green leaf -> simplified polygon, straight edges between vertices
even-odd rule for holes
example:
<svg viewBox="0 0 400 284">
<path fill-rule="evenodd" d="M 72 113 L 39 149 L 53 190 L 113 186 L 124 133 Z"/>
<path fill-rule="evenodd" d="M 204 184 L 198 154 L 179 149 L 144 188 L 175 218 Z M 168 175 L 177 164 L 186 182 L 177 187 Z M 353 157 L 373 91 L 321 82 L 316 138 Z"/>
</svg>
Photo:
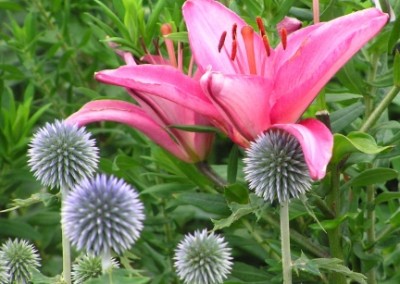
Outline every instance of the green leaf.
<svg viewBox="0 0 400 284">
<path fill-rule="evenodd" d="M 207 212 L 215 214 L 224 216 L 229 215 L 230 211 L 227 205 L 225 199 L 221 195 L 217 195 L 204 193 L 189 192 L 187 193 L 177 194 L 177 201 L 184 204 L 188 204 L 199 208 Z"/>
<path fill-rule="evenodd" d="M 163 10 L 168 1 L 156 1 L 154 7 L 151 12 L 148 16 L 149 16 L 147 23 L 146 30 L 148 31 L 145 35 L 145 41 L 149 43 L 153 35 L 156 34 L 156 28 L 158 21 L 159 23 L 160 15 L 161 11 Z"/>
<path fill-rule="evenodd" d="M 309 214 L 320 227 L 320 228 L 326 232 L 321 224 L 319 220 L 312 209 L 309 205 L 307 201 L 307 197 L 305 195 L 301 195 L 300 198 L 301 201 L 308 214 Z"/>
<path fill-rule="evenodd" d="M 85 282 L 85 284 L 108 284 L 112 283 L 125 284 L 129 284 L 133 283 L 138 284 L 144 284 L 149 283 L 151 279 L 149 277 L 138 275 L 130 275 L 133 274 L 129 270 L 123 269 L 116 269 L 118 270 L 113 270 L 110 275 L 107 273 L 95 279 L 91 279 Z M 136 274 L 140 274 L 137 272 L 133 273 Z M 112 279 L 112 282 L 110 282 L 110 279 Z"/>
<path fill-rule="evenodd" d="M 395 86 L 399 87 L 400 85 L 400 55 L 398 51 L 396 51 L 393 66 L 393 82 Z"/>
<path fill-rule="evenodd" d="M 226 200 L 231 203 L 234 202 L 240 204 L 248 204 L 249 200 L 249 195 L 248 188 L 242 184 L 238 183 L 237 183 L 229 185 L 225 188 L 225 192 L 224 192 Z"/>
<path fill-rule="evenodd" d="M 363 89 L 365 84 L 363 79 L 360 74 L 360 72 L 356 69 L 355 65 L 355 61 L 354 59 L 347 62 L 345 66 L 340 69 L 336 76 L 342 84 L 346 87 L 353 93 L 358 94 L 362 94 L 364 93 Z"/>
<path fill-rule="evenodd" d="M 247 282 L 244 283 L 256 283 L 265 283 L 265 279 L 269 279 L 271 276 L 265 270 L 261 268 L 261 269 L 256 268 L 253 266 L 240 262 L 235 262 L 233 268 L 231 275 L 236 278 L 237 278 Z M 234 283 L 232 282 L 227 282 L 227 281 L 223 283 Z M 243 282 L 238 282 L 241 283 Z"/>
<path fill-rule="evenodd" d="M 375 168 L 371 169 L 368 169 L 362 172 L 343 185 L 341 188 L 342 190 L 347 188 L 351 186 L 363 186 L 382 183 L 392 179 L 396 179 L 398 176 L 398 172 L 392 169 L 388 168 Z"/>
<path fill-rule="evenodd" d="M 400 36 L 400 17 L 397 17 L 395 21 L 392 29 L 390 35 L 388 42 L 388 53 L 391 54 L 397 43 Z"/>
<path fill-rule="evenodd" d="M 228 160 L 227 179 L 228 183 L 235 183 L 236 181 L 238 168 L 239 152 L 238 146 L 235 143 L 232 148 L 229 154 Z"/>
<path fill-rule="evenodd" d="M 347 127 L 354 121 L 362 114 L 363 114 L 365 107 L 361 102 L 357 102 L 347 107 L 341 108 L 335 112 L 331 113 L 331 125 L 333 132 L 338 132 L 342 130 Z"/>
<path fill-rule="evenodd" d="M 210 126 L 192 125 L 169 125 L 168 127 L 190 132 L 197 132 L 202 133 L 202 132 L 206 133 L 213 132 L 211 133 L 220 132 L 217 128 Z"/>
<path fill-rule="evenodd" d="M 257 197 L 253 194 L 249 195 L 250 202 L 247 204 L 229 203 L 229 207 L 232 213 L 229 217 L 217 220 L 212 220 L 214 226 L 213 230 L 218 230 L 227 227 L 231 226 L 234 222 L 238 220 L 242 217 L 249 214 L 253 213 L 259 218 L 262 214 L 264 210 L 265 206 L 268 206 L 263 199 Z"/>
<path fill-rule="evenodd" d="M 109 19 L 113 21 L 113 22 L 118 28 L 120 32 L 123 36 L 125 39 L 129 39 L 129 33 L 123 22 L 119 19 L 117 15 L 116 16 L 112 10 L 111 10 L 104 4 L 100 1 L 96 0 L 94 0 L 95 3 L 100 6 L 101 10 L 106 14 Z"/>
<path fill-rule="evenodd" d="M 22 9 L 22 5 L 21 7 L 16 1 L 10 1 L 0 0 L 0 10 L 8 10 L 17 11 Z"/>
<path fill-rule="evenodd" d="M 361 99 L 363 96 L 359 94 L 349 93 L 326 93 L 326 102 L 332 103 L 333 102 L 338 102 L 350 100 L 357 99 Z"/>
<path fill-rule="evenodd" d="M 5 236 L 3 237 L 10 236 L 26 239 L 32 240 L 36 240 L 40 239 L 40 235 L 33 227 L 26 223 L 16 219 L 0 219 L 0 235 Z"/>
<path fill-rule="evenodd" d="M 389 201 L 395 199 L 399 199 L 400 197 L 400 192 L 385 192 L 378 195 L 375 200 L 375 204 L 377 204 Z"/>
<path fill-rule="evenodd" d="M 237 204 L 232 204 L 230 205 L 232 212 L 232 213 L 229 217 L 217 220 L 212 219 L 214 226 L 213 230 L 219 230 L 226 227 L 230 227 L 234 222 L 238 220 L 242 217 L 247 215 L 251 213 L 253 213 L 254 209 L 252 205 L 250 204 L 243 205 Z"/>
<path fill-rule="evenodd" d="M 163 37 L 170 39 L 174 41 L 186 43 L 189 43 L 188 37 L 188 33 L 186 32 L 173 32 Z"/>
<path fill-rule="evenodd" d="M 309 259 L 302 253 L 300 258 L 296 260 L 293 264 L 293 269 L 297 270 L 305 271 L 309 273 L 314 275 L 321 276 L 321 272 L 335 273 L 339 273 L 352 280 L 357 282 L 361 284 L 366 284 L 366 276 L 360 273 L 353 272 L 347 267 L 343 265 L 343 261 L 339 259 L 335 258 L 323 258 Z"/>
<path fill-rule="evenodd" d="M 177 193 L 182 192 L 186 192 L 194 189 L 194 188 L 193 184 L 184 184 L 176 182 L 171 182 L 173 183 L 167 183 L 159 184 L 152 186 L 148 187 L 144 190 L 140 192 L 140 195 L 150 194 L 166 196 L 170 196 Z"/>
<path fill-rule="evenodd" d="M 394 146 L 378 146 L 375 141 L 373 137 L 366 133 L 360 132 L 350 132 L 347 137 L 343 135 L 338 133 L 334 134 L 334 141 L 333 154 L 331 162 L 336 164 L 340 162 L 345 156 L 354 152 L 359 152 L 372 155 L 380 153 L 384 151 L 392 148 Z"/>
<path fill-rule="evenodd" d="M 37 284 L 47 284 L 62 283 L 61 278 L 60 276 L 50 277 L 48 277 L 42 274 L 37 270 L 32 270 L 31 273 L 31 282 Z"/>
<path fill-rule="evenodd" d="M 349 218 L 349 214 L 344 214 L 337 218 L 333 219 L 329 219 L 327 220 L 321 221 L 317 224 L 311 224 L 310 227 L 311 228 L 314 230 L 319 231 L 317 230 L 322 230 L 326 231 L 327 230 L 331 230 L 336 228 L 348 218 Z"/>
<path fill-rule="evenodd" d="M 279 11 L 278 9 L 277 14 L 274 18 L 274 20 L 271 24 L 275 25 L 287 15 L 290 8 L 294 6 L 293 3 L 296 1 L 294 0 L 284 0 L 279 6 Z"/>
<path fill-rule="evenodd" d="M 13 211 L 20 208 L 28 207 L 34 204 L 42 202 L 46 205 L 49 201 L 55 197 L 55 196 L 49 193 L 38 193 L 32 194 L 29 198 L 25 199 L 14 199 L 11 204 L 12 207 L 4 210 L 0 211 L 0 213 Z"/>
<path fill-rule="evenodd" d="M 399 227 L 400 223 L 400 209 L 398 209 L 395 213 L 391 215 L 389 221 L 392 226 L 392 227 L 397 228 Z"/>
</svg>

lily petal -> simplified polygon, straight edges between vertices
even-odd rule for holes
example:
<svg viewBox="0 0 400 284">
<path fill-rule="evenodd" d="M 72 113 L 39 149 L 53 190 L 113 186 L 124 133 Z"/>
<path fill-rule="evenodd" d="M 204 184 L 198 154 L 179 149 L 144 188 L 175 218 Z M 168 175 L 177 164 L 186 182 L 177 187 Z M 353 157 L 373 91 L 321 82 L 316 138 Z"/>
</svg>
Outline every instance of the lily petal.
<svg viewBox="0 0 400 284">
<path fill-rule="evenodd" d="M 273 125 L 273 128 L 281 129 L 295 136 L 301 145 L 307 165 L 309 169 L 310 177 L 315 180 L 321 180 L 325 175 L 327 166 L 332 156 L 333 142 L 333 136 L 329 129 L 321 122 L 315 119 L 306 119 L 297 124 L 277 124 Z"/>
<path fill-rule="evenodd" d="M 128 88 L 128 91 L 131 95 L 139 104 L 141 109 L 157 123 L 165 127 L 169 127 L 172 125 L 188 125 L 211 126 L 210 121 L 204 116 L 190 109 L 163 98 L 149 95 L 144 93 L 134 92 Z M 190 155 L 193 158 L 197 156 L 204 160 L 206 157 L 210 148 L 214 135 L 210 133 L 199 133 L 180 130 L 173 128 L 169 128 L 169 132 L 174 136 Z"/>
<path fill-rule="evenodd" d="M 170 66 L 156 65 L 140 65 L 136 66 L 125 66 L 112 70 L 104 70 L 96 73 L 95 78 L 100 81 L 106 83 L 120 86 L 140 92 L 144 92 L 167 99 L 192 109 L 195 108 L 197 112 L 218 120 L 220 116 L 209 100 L 202 91 L 197 81 L 185 75 L 177 69 Z"/>
<path fill-rule="evenodd" d="M 227 134 L 237 143 L 245 147 L 258 135 L 271 126 L 269 115 L 270 106 L 269 97 L 272 87 L 272 82 L 265 78 L 258 76 L 232 75 L 225 75 L 219 72 L 208 71 L 201 79 L 201 85 L 223 117 L 226 123 L 230 125 L 231 132 Z"/>
<path fill-rule="evenodd" d="M 369 40 L 378 33 L 388 20 L 388 15 L 374 8 L 362 10 L 330 21 L 295 32 L 288 37 L 288 46 L 292 45 L 297 46 L 296 50 L 283 50 L 282 44 L 278 46 L 276 50 L 275 62 L 276 66 L 274 94 L 277 100 L 272 110 L 271 117 L 274 123 L 289 123 L 297 120 L 313 100 L 321 89 L 338 70 Z"/>
<path fill-rule="evenodd" d="M 165 129 L 157 123 L 145 112 L 135 105 L 127 102 L 115 100 L 99 100 L 87 103 L 77 112 L 66 119 L 66 122 L 76 124 L 80 126 L 86 125 L 90 123 L 102 121 L 112 121 L 122 123 L 130 126 L 142 132 L 143 133 L 156 143 L 184 161 L 188 162 L 192 162 L 192 160 L 180 146 L 169 134 Z"/>
<path fill-rule="evenodd" d="M 241 29 L 248 24 L 236 14 L 217 1 L 211 0 L 187 0 L 182 9 L 184 18 L 186 23 L 191 47 L 196 63 L 204 69 L 211 65 L 213 70 L 220 71 L 226 73 L 242 73 L 249 74 L 245 45 L 241 33 Z M 260 56 L 265 54 L 265 49 L 261 37 L 256 33 L 254 33 L 254 46 L 255 54 Z M 233 62 L 230 57 L 232 53 L 232 28 L 235 23 L 237 26 L 237 37 L 236 41 L 237 47 L 237 53 L 236 58 Z M 255 62 L 259 72 L 265 68 L 265 63 L 258 57 Z M 220 53 L 218 49 L 220 43 L 221 35 L 225 32 L 227 33 Z"/>
</svg>

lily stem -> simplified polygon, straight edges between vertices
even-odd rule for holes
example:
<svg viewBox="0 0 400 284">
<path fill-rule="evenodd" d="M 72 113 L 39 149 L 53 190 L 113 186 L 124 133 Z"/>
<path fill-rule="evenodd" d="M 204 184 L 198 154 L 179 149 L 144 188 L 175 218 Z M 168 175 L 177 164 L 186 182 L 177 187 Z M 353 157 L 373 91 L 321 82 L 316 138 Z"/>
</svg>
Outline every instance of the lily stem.
<svg viewBox="0 0 400 284">
<path fill-rule="evenodd" d="M 375 244 L 376 239 L 375 226 L 376 216 L 374 207 L 375 199 L 375 187 L 374 185 L 371 185 L 367 186 L 367 218 L 370 222 L 370 226 L 367 230 L 367 241 L 371 244 Z M 367 274 L 368 280 L 368 284 L 376 284 L 376 270 L 373 266 Z M 372 245 L 370 249 L 369 248 L 369 253 L 373 254 L 375 251 L 375 247 L 376 246 Z"/>
<path fill-rule="evenodd" d="M 331 173 L 331 190 L 327 197 L 328 203 L 332 209 L 335 214 L 335 218 L 339 217 L 341 209 L 340 186 L 340 173 L 337 165 L 333 165 Z M 332 257 L 344 260 L 343 250 L 341 244 L 341 233 L 340 224 L 332 229 L 327 230 L 330 247 Z M 329 275 L 329 283 L 342 284 L 346 284 L 346 279 L 344 275 L 338 272 L 334 272 Z"/>
<path fill-rule="evenodd" d="M 376 219 L 374 206 L 375 200 L 375 189 L 374 185 L 368 185 L 367 188 L 367 214 L 366 218 L 370 223 L 370 227 L 366 230 L 367 236 L 367 240 L 368 244 L 372 244 L 368 251 L 372 254 L 375 250 L 374 245 L 376 237 L 375 228 L 375 223 Z M 386 101 L 384 106 L 378 113 L 374 113 L 374 106 L 373 99 L 377 92 L 377 88 L 371 85 L 369 95 L 365 97 L 365 107 L 366 105 L 364 123 L 360 130 L 362 131 L 366 131 L 373 125 L 374 125 L 388 105 Z M 379 59 L 378 54 L 374 53 L 371 60 L 372 66 L 368 78 L 368 82 L 373 82 L 376 78 Z M 372 267 L 367 273 L 367 280 L 368 284 L 376 284 L 376 267 Z M 368 168 L 372 168 L 372 165 L 368 165 Z"/>
<path fill-rule="evenodd" d="M 67 284 L 71 284 L 71 248 L 70 243 L 65 234 L 64 230 L 61 225 L 62 233 L 62 240 L 63 260 L 63 274 L 64 282 Z M 61 197 L 62 205 L 68 193 L 68 188 L 62 186 L 61 191 Z"/>
<path fill-rule="evenodd" d="M 280 218 L 281 240 L 282 262 L 283 284 L 292 284 L 292 269 L 291 256 L 290 239 L 289 216 L 289 199 L 280 204 Z"/>
<path fill-rule="evenodd" d="M 388 93 L 377 106 L 368 117 L 363 124 L 360 129 L 360 131 L 365 132 L 369 130 L 378 120 L 382 114 L 397 95 L 400 91 L 400 87 L 398 86 L 393 86 L 389 92 Z"/>
<path fill-rule="evenodd" d="M 207 177 L 216 185 L 221 188 L 225 188 L 223 187 L 227 186 L 227 181 L 220 177 L 211 167 L 207 162 L 200 162 L 196 164 L 196 166 L 199 170 L 201 172 Z"/>
</svg>

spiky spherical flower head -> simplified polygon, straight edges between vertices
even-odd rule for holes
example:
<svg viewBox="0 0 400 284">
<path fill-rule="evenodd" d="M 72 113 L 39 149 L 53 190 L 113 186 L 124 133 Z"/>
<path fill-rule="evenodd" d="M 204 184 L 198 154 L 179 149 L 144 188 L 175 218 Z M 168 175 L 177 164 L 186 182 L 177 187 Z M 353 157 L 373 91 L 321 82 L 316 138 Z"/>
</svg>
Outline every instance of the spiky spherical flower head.
<svg viewBox="0 0 400 284">
<path fill-rule="evenodd" d="M 139 237 L 143 227 L 144 213 L 144 206 L 138 197 L 138 193 L 129 185 L 122 180 L 114 177 L 101 174 L 90 179 L 86 179 L 77 184 L 67 196 L 63 204 L 62 215 L 62 225 L 66 235 L 73 245 L 74 245 L 80 250 L 85 250 L 96 255 L 102 255 L 107 253 L 111 250 L 119 254 L 130 248 Z"/>
<path fill-rule="evenodd" d="M 90 279 L 96 278 L 102 275 L 102 261 L 101 257 L 88 254 L 84 254 L 77 258 L 72 266 L 72 273 L 71 273 L 73 284 L 82 284 L 86 281 Z M 118 268 L 119 266 L 115 259 L 111 258 L 111 268 Z"/>
<path fill-rule="evenodd" d="M 62 121 L 57 120 L 53 123 L 48 123 L 37 131 L 32 138 L 28 152 L 29 159 L 28 163 L 34 175 L 44 186 L 55 187 L 71 187 L 84 178 L 92 176 L 97 168 L 98 160 L 98 149 L 95 145 L 95 141 L 91 137 L 84 127 L 79 128 L 78 126 L 66 123 Z"/>
<path fill-rule="evenodd" d="M 293 197 L 299 197 L 300 194 L 304 194 L 311 186 L 311 180 L 308 169 L 301 146 L 297 139 L 292 135 L 282 130 L 276 129 L 272 129 L 262 134 L 255 140 L 246 151 L 246 156 L 244 159 L 245 168 L 244 166 L 245 179 L 249 182 L 250 189 L 254 190 L 257 195 L 267 201 L 273 201 L 276 197 L 280 203 L 284 202 Z"/>
<path fill-rule="evenodd" d="M 37 251 L 33 245 L 24 240 L 8 240 L 1 246 L 1 250 L 4 259 L 8 268 L 9 278 L 9 283 L 29 283 L 31 278 L 31 271 L 36 270 L 40 267 L 40 257 Z"/>
<path fill-rule="evenodd" d="M 186 284 L 213 284 L 222 283 L 230 272 L 232 265 L 231 249 L 227 247 L 227 243 L 225 242 L 224 238 L 214 234 L 215 233 L 208 234 L 206 229 L 202 231 L 196 231 L 193 235 L 189 234 L 179 243 L 174 256 L 176 270 L 179 277 Z"/>
<path fill-rule="evenodd" d="M 10 276 L 8 270 L 7 262 L 5 258 L 4 257 L 4 252 L 0 251 L 0 284 L 6 284 L 10 283 Z"/>
</svg>

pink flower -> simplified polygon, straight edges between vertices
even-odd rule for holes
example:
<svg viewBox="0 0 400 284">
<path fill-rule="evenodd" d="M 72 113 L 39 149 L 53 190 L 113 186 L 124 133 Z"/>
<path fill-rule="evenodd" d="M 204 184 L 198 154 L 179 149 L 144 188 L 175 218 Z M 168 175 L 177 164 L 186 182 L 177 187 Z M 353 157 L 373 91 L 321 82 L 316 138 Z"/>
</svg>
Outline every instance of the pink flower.
<svg viewBox="0 0 400 284">
<path fill-rule="evenodd" d="M 312 179 L 321 179 L 325 174 L 326 166 L 330 160 L 333 142 L 332 134 L 320 121 L 310 119 L 296 123 L 329 79 L 370 39 L 378 33 L 388 20 L 388 16 L 376 9 L 368 9 L 335 19 L 329 22 L 316 24 L 293 32 L 289 35 L 285 28 L 280 30 L 281 41 L 275 49 L 271 47 L 261 18 L 256 18 L 260 33 L 256 32 L 237 15 L 217 1 L 209 0 L 187 0 L 184 5 L 183 12 L 189 35 L 190 42 L 196 62 L 202 69 L 210 68 L 201 79 L 201 84 L 206 94 L 223 118 L 223 124 L 228 135 L 237 143 L 245 147 L 261 133 L 273 127 L 283 129 L 296 137 L 301 144 Z"/>
<path fill-rule="evenodd" d="M 216 1 L 210 0 L 187 0 L 184 5 L 183 12 L 189 35 L 189 39 L 198 70 L 198 76 L 204 73 L 200 83 L 169 66 L 123 66 L 114 70 L 105 70 L 96 74 L 97 80 L 125 87 L 133 91 L 160 97 L 191 109 L 209 118 L 212 123 L 228 135 L 234 142 L 243 147 L 247 147 L 261 133 L 273 127 L 283 129 L 296 137 L 302 146 L 311 177 L 316 180 L 324 176 L 331 156 L 333 140 L 331 132 L 320 122 L 313 119 L 298 122 L 302 114 L 329 80 L 367 41 L 377 34 L 387 21 L 388 17 L 377 9 L 366 9 L 325 23 L 321 23 L 300 29 L 288 35 L 286 28 L 280 30 L 281 42 L 275 49 L 271 47 L 261 18 L 256 19 L 261 33 L 257 33 L 237 15 Z"/>
<path fill-rule="evenodd" d="M 165 39 L 170 59 L 165 59 L 159 56 L 147 54 L 144 59 L 156 65 L 137 65 L 134 59 L 130 53 L 117 51 L 127 64 L 117 77 L 109 78 L 106 71 L 99 72 L 95 76 L 98 80 L 113 84 L 125 86 L 128 93 L 138 104 L 117 100 L 98 100 L 87 103 L 77 112 L 73 114 L 66 121 L 80 126 L 99 121 L 112 121 L 126 124 L 142 132 L 159 145 L 182 160 L 188 162 L 198 162 L 206 159 L 211 147 L 214 135 L 210 133 L 190 132 L 171 127 L 172 125 L 207 126 L 211 125 L 210 120 L 205 116 L 193 110 L 175 102 L 162 98 L 162 93 L 169 93 L 184 97 L 189 95 L 207 101 L 199 84 L 199 81 L 183 73 L 182 60 L 182 54 L 176 58 L 172 41 Z M 136 85 L 119 84 L 127 77 L 135 79 Z M 153 85 L 154 81 L 162 80 L 162 87 Z"/>
</svg>

